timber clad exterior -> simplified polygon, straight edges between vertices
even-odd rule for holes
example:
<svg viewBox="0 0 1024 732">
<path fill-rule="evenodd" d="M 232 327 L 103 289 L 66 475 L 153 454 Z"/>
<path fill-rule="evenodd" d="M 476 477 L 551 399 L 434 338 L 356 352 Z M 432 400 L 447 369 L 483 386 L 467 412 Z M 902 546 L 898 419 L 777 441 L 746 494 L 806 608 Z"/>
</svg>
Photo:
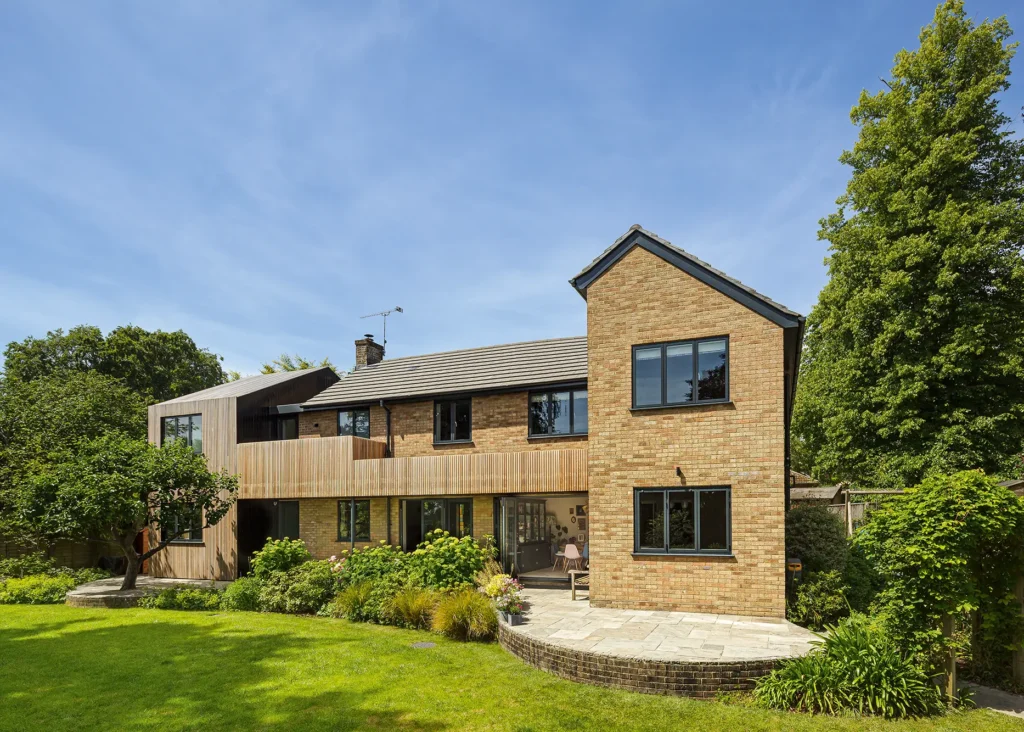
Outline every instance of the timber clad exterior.
<svg viewBox="0 0 1024 732">
<path fill-rule="evenodd" d="M 218 526 L 205 529 L 201 543 L 173 544 L 154 558 L 152 572 L 160 576 L 232 579 L 247 568 L 248 557 L 267 536 L 298 535 L 318 558 L 382 541 L 410 549 L 434 526 L 478 538 L 494 534 L 505 566 L 528 578 L 535 567 L 547 567 L 566 540 L 588 553 L 593 605 L 770 616 L 784 616 L 784 514 L 787 503 L 788 431 L 803 324 L 799 316 L 636 226 L 571 281 L 587 303 L 587 336 L 387 360 L 371 336 L 356 342 L 357 367 L 339 379 L 328 369 L 247 379 L 150 408 L 150 440 L 160 442 L 163 416 L 202 415 L 202 448 L 211 467 L 240 475 L 239 503 Z M 659 384 L 666 406 L 637 407 L 637 389 L 656 394 Z M 452 423 L 439 432 L 437 419 Z"/>
</svg>

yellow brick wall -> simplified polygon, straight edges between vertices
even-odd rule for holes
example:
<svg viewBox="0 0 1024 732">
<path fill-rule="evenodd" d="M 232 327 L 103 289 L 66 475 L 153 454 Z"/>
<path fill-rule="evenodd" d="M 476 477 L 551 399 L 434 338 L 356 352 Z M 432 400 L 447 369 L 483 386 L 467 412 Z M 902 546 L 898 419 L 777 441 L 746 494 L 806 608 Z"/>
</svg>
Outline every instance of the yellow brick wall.
<svg viewBox="0 0 1024 732">
<path fill-rule="evenodd" d="M 592 575 L 591 601 L 596 606 L 664 609 L 782 617 L 784 613 L 784 424 L 783 329 L 645 250 L 636 247 L 588 288 L 589 428 L 589 489 Z M 682 486 L 729 485 L 732 489 L 732 557 L 682 556 L 633 556 L 633 488 Z M 631 411 L 632 345 L 721 335 L 730 337 L 730 404 Z M 676 476 L 676 465 L 682 469 L 683 479 Z"/>
<path fill-rule="evenodd" d="M 306 545 L 315 559 L 324 559 L 334 555 L 339 555 L 343 550 L 352 548 L 352 542 L 338 542 L 338 499 L 299 499 L 299 537 Z M 370 498 L 371 542 L 356 542 L 355 546 L 360 548 L 376 544 L 387 537 L 387 498 Z M 392 498 L 392 505 L 397 504 L 396 500 Z M 393 525 L 393 532 L 397 531 Z"/>
<path fill-rule="evenodd" d="M 433 443 L 433 401 L 391 404 L 394 457 L 409 457 L 429 455 L 528 451 L 539 449 L 559 449 L 586 445 L 586 435 L 528 439 L 528 391 L 472 397 L 472 442 L 447 445 Z M 299 433 L 301 437 L 337 435 L 337 410 L 299 413 Z M 386 441 L 386 415 L 383 407 L 373 406 L 370 415 L 371 440 Z"/>
</svg>

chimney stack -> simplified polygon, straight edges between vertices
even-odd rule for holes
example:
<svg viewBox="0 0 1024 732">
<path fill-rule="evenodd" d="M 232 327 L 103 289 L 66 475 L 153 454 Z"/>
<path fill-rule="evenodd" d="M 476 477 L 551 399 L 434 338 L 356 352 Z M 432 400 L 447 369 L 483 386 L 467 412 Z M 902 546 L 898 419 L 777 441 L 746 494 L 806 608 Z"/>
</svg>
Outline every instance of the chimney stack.
<svg viewBox="0 0 1024 732">
<path fill-rule="evenodd" d="M 355 341 L 355 365 L 357 369 L 382 362 L 384 355 L 384 346 L 375 342 L 372 334 L 365 334 L 364 338 Z"/>
</svg>

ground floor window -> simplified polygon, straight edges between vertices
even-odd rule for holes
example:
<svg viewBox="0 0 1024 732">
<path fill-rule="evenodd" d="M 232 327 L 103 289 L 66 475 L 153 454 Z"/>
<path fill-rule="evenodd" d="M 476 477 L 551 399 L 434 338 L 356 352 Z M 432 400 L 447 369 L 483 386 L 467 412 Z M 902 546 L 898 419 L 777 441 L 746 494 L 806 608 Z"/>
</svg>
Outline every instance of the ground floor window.
<svg viewBox="0 0 1024 732">
<path fill-rule="evenodd" d="M 424 539 L 427 533 L 439 529 L 446 531 L 458 538 L 472 535 L 472 498 L 403 500 L 401 506 L 402 547 L 407 551 L 415 549 Z"/>
<path fill-rule="evenodd" d="M 203 524 L 201 509 L 190 521 L 178 520 L 171 521 L 170 524 L 161 528 L 161 535 L 162 541 L 167 541 L 169 537 L 173 536 L 178 533 L 180 527 L 183 531 L 170 541 L 173 543 L 197 543 L 203 541 L 202 532 Z"/>
<path fill-rule="evenodd" d="M 338 500 L 338 542 L 365 541 L 370 541 L 371 537 L 370 522 L 370 500 Z"/>
<path fill-rule="evenodd" d="M 635 549 L 637 553 L 661 554 L 670 553 L 694 553 L 727 554 L 731 552 L 731 488 L 717 486 L 713 487 L 657 489 L 636 489 L 634 499 Z"/>
</svg>

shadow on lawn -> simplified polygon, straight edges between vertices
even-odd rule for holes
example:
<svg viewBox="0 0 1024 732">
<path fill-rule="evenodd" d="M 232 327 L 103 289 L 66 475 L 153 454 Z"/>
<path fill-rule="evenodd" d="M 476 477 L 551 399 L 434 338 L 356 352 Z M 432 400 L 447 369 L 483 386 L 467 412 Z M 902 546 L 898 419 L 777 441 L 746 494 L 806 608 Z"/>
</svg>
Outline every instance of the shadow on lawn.
<svg viewBox="0 0 1024 732">
<path fill-rule="evenodd" d="M 112 626 L 108 614 L 8 628 L 0 626 L 0 729 L 16 723 L 19 728 L 135 729 L 216 728 L 245 729 L 286 729 L 324 727 L 335 729 L 442 729 L 446 726 L 415 719 L 410 709 L 384 710 L 374 706 L 375 687 L 307 693 L 289 691 L 296 681 L 294 660 L 315 650 L 312 646 L 325 640 L 263 628 L 256 632 L 208 615 L 198 624 L 156 614 L 125 617 L 126 623 Z M 357 642 L 340 636 L 330 643 L 342 644 Z M 310 678 L 304 675 L 300 689 L 310 689 Z M 301 670 L 313 668 L 299 663 Z"/>
</svg>

